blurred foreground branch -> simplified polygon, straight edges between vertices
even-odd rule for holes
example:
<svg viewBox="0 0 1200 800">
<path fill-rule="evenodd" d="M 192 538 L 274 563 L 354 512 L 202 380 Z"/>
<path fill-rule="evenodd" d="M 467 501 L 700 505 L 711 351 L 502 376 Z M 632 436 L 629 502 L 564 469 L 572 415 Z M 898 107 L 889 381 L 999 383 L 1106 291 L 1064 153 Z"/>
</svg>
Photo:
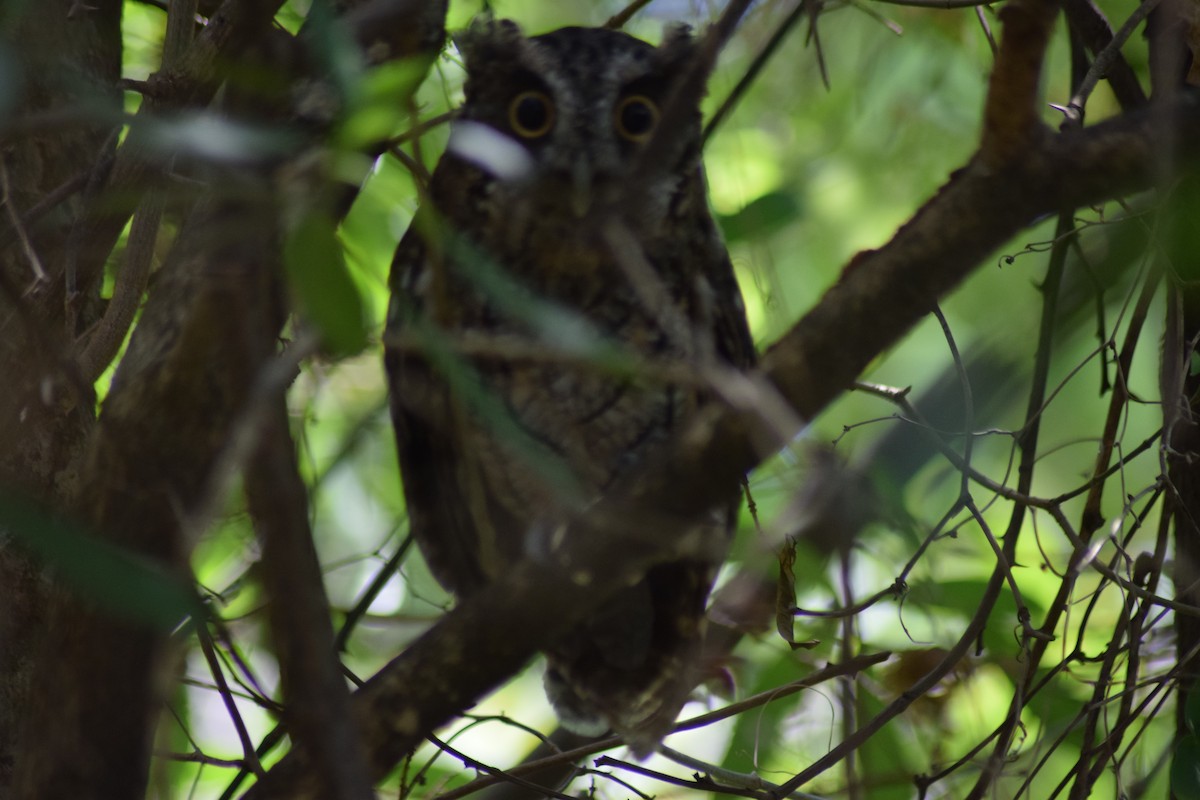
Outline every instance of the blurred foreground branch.
<svg viewBox="0 0 1200 800">
<path fill-rule="evenodd" d="M 856 255 L 817 306 L 769 350 L 763 361 L 758 392 L 775 392 L 808 420 L 844 391 L 873 358 L 896 342 L 1004 241 L 1043 216 L 1152 188 L 1164 143 L 1164 120 L 1170 120 L 1170 141 L 1179 143 L 1181 159 L 1200 157 L 1200 103 L 1186 95 L 1149 113 L 1140 111 L 1090 128 L 1054 134 L 1022 111 L 1023 124 L 987 131 L 983 141 L 993 143 L 986 158 L 974 157 L 881 248 Z M 778 436 L 779 420 L 765 420 L 740 408 L 712 406 L 703 409 L 662 458 L 645 465 L 582 518 L 575 520 L 562 551 L 544 560 L 529 559 L 461 604 L 356 692 L 355 706 L 375 778 L 380 778 L 435 730 L 520 669 L 542 646 L 559 636 L 613 590 L 681 544 L 691 525 L 705 514 L 711 497 L 720 497 L 748 471 L 787 442 Z M 294 753 L 284 758 L 247 797 L 311 797 L 304 758 Z M 995 75 L 992 83 L 1023 104 L 1033 104 L 1040 54 L 1020 50 L 1027 42 L 1009 44 L 1014 73 Z M 655 542 L 634 541 L 618 532 L 631 515 L 647 515 L 662 523 Z M 1054 19 L 1040 3 L 1012 3 L 1006 18 L 1032 13 L 1025 25 L 1046 26 Z"/>
</svg>

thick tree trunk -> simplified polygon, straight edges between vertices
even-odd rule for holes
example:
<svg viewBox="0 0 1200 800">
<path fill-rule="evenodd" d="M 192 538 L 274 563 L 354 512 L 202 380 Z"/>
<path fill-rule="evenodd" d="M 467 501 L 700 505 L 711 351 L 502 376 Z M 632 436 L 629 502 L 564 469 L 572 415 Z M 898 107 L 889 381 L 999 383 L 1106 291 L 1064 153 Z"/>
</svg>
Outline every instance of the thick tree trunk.
<svg viewBox="0 0 1200 800">
<path fill-rule="evenodd" d="M 119 152 L 112 158 L 119 116 L 120 1 L 97 8 L 64 3 L 25 3 L 4 30 L 30 80 L 8 135 L 4 176 L 15 212 L 37 207 L 68 181 L 78 199 L 53 207 L 40 223 L 0 225 L 0 367 L 11 390 L 0 395 L 0 525 L 10 498 L 28 498 L 83 523 L 91 533 L 188 582 L 187 554 L 230 465 L 229 457 L 269 407 L 274 438 L 257 463 L 295 472 L 288 446 L 282 381 L 264 391 L 286 314 L 280 290 L 277 163 L 194 169 L 187 183 L 197 194 L 178 204 L 180 231 L 158 274 L 96 422 L 91 383 L 113 354 L 133 314 L 114 326 L 111 346 L 95 347 L 88 328 L 105 309 L 95 293 L 106 257 L 140 193 L 150 192 L 135 218 L 110 311 L 132 275 L 133 307 L 139 307 L 156 229 L 161 160 L 150 160 L 141 119 L 178 108 L 204 109 L 234 62 L 296 80 L 304 62 L 302 44 L 270 28 L 281 0 L 225 0 L 189 45 L 195 3 L 171 0 L 163 69 L 149 80 L 141 110 Z M 152 740 L 171 661 L 163 631 L 106 610 L 89 594 L 51 576 L 11 544 L 0 555 L 0 797 L 144 797 Z M 320 704 L 322 712 L 289 716 L 296 745 L 326 756 L 325 797 L 370 795 L 349 720 L 349 698 L 337 665 L 315 552 L 302 575 L 314 591 L 308 639 L 277 629 L 285 688 L 303 711 Z M 443 39 L 444 2 L 341 2 L 349 28 L 378 60 L 437 52 Z M 252 480 L 257 525 L 277 545 L 296 535 L 308 537 L 302 486 L 293 474 L 298 506 L 273 505 L 275 485 Z M 241 86 L 232 78 L 217 113 L 296 128 L 287 92 L 260 97 L 261 85 Z M 272 592 L 295 600 L 294 586 L 267 581 Z M 172 168 L 189 171 L 184 152 Z M 104 311 L 103 330 L 118 316 Z"/>
<path fill-rule="evenodd" d="M 90 390 L 72 371 L 67 354 L 77 331 L 97 313 L 97 295 L 74 297 L 69 308 L 61 302 L 45 302 L 53 285 L 62 286 L 72 258 L 71 224 L 83 208 L 86 180 L 115 148 L 115 137 L 110 137 L 121 103 L 116 84 L 121 68 L 120 0 L 91 0 L 87 5 L 70 0 L 7 3 L 0 15 L 0 36 L 9 59 L 3 71 L 3 95 L 17 100 L 1 120 L 3 209 L 0 220 L 0 360 L 5 389 L 0 392 L 0 491 L 31 497 L 50 509 L 60 508 L 74 491 L 83 444 L 94 414 Z M 4 602 L 0 604 L 0 796 L 7 796 L 13 768 L 13 752 L 32 667 L 31 650 L 42 629 L 46 597 L 38 567 L 0 535 L 0 586 L 4 586 Z M 33 218 L 33 210 L 57 189 L 73 181 L 76 193 Z"/>
</svg>

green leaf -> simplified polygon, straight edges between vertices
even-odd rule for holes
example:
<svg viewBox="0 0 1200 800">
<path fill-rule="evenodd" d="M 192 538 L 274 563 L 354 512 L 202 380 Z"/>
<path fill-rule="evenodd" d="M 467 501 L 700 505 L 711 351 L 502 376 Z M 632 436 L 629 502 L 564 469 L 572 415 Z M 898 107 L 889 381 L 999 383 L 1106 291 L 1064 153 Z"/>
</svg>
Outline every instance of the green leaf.
<svg viewBox="0 0 1200 800">
<path fill-rule="evenodd" d="M 318 0 L 313 4 L 306 23 L 310 51 L 320 68 L 319 72 L 329 77 L 340 103 L 339 124 L 332 138 L 338 149 L 357 152 L 394 136 L 409 115 L 409 99 L 423 81 L 437 57 L 431 53 L 369 66 L 346 21 L 336 16 L 329 0 Z"/>
<path fill-rule="evenodd" d="M 423 81 L 433 61 L 428 55 L 383 64 L 364 73 L 348 96 L 348 106 L 342 123 L 334 135 L 338 146 L 350 150 L 359 150 L 394 136 L 409 116 L 409 99 Z"/>
<path fill-rule="evenodd" d="M 1200 686 L 1193 685 L 1187 696 L 1185 708 L 1185 720 L 1188 728 L 1192 734 L 1200 734 Z"/>
<path fill-rule="evenodd" d="M 355 354 L 366 346 L 367 338 L 363 299 L 348 271 L 341 244 L 337 237 L 333 220 L 325 214 L 311 211 L 292 231 L 284 246 L 283 255 L 290 283 L 310 321 L 319 329 L 326 344 L 335 355 L 343 357 Z"/>
<path fill-rule="evenodd" d="M 760 196 L 734 214 L 718 216 L 718 221 L 727 241 L 731 243 L 746 240 L 761 239 L 798 221 L 801 216 L 801 206 L 793 196 L 785 192 L 775 191 Z"/>
<path fill-rule="evenodd" d="M 306 20 L 306 33 L 310 52 L 317 63 L 318 74 L 329 75 L 342 98 L 352 94 L 364 70 L 362 54 L 344 20 L 336 15 L 330 0 L 316 0 L 312 4 Z"/>
<path fill-rule="evenodd" d="M 1179 741 L 1170 767 L 1170 783 L 1173 796 L 1179 800 L 1200 800 L 1200 739 L 1190 734 Z"/>
<path fill-rule="evenodd" d="M 910 587 L 910 598 L 930 605 L 953 610 L 968 619 L 978 610 L 980 599 L 986 591 L 987 580 L 981 579 L 944 580 L 929 584 L 919 583 Z M 983 633 L 984 644 L 993 652 L 1000 653 L 1012 648 L 1020 635 L 1020 624 L 1017 618 L 1016 604 L 1010 591 L 1005 587 L 996 602 Z M 1023 599 L 1034 621 L 1044 618 L 1045 610 L 1032 593 L 1023 593 Z"/>
<path fill-rule="evenodd" d="M 197 602 L 189 586 L 154 562 L 88 533 L 74 523 L 48 515 L 28 501 L 0 493 L 0 530 L 12 536 L 51 567 L 67 584 L 114 615 L 161 629 L 173 629 L 197 610 Z"/>
</svg>

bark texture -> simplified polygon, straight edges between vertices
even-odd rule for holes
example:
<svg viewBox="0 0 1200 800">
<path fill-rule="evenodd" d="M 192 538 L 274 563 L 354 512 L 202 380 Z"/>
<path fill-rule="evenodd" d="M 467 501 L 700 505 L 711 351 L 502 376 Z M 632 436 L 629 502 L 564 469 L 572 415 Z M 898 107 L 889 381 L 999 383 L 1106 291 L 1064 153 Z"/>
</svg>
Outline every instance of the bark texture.
<svg viewBox="0 0 1200 800">
<path fill-rule="evenodd" d="M 0 41 L 7 52 L 4 94 L 11 104 L 0 117 L 0 165 L 4 206 L 0 224 L 0 240 L 9 245 L 0 250 L 0 374 L 4 375 L 4 390 L 0 392 L 0 490 L 28 497 L 49 509 L 61 509 L 75 489 L 82 450 L 94 417 L 91 390 L 75 374 L 67 357 L 74 335 L 98 313 L 97 295 L 75 295 L 70 305 L 44 302 L 52 284 L 61 285 L 75 255 L 69 231 L 89 199 L 83 189 L 112 153 L 116 142 L 109 135 L 121 99 L 116 87 L 121 61 L 121 0 L 97 0 L 85 6 L 68 0 L 10 3 L 0 12 Z M 26 707 L 25 700 L 33 667 L 31 652 L 45 621 L 46 587 L 38 565 L 6 538 L 0 535 L 0 583 L 6 596 L 0 606 L 0 796 L 7 796 L 21 718 L 49 710 Z M 75 194 L 44 213 L 38 211 L 41 201 L 69 184 Z"/>
</svg>

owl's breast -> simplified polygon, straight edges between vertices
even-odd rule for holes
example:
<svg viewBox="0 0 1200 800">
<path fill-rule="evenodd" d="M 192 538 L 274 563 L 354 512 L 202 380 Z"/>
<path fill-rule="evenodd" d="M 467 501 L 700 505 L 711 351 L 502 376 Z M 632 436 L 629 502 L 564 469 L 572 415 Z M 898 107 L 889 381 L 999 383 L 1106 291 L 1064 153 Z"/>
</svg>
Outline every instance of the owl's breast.
<svg viewBox="0 0 1200 800">
<path fill-rule="evenodd" d="M 510 263 L 509 270 L 541 301 L 553 303 L 560 312 L 577 315 L 625 355 L 627 368 L 615 372 L 612 363 L 600 363 L 585 355 L 565 357 L 550 338 L 553 330 L 505 315 L 490 301 L 477 295 L 478 306 L 472 319 L 462 319 L 466 327 L 505 340 L 523 340 L 529 358 L 478 364 L 486 388 L 502 401 L 521 430 L 590 493 L 597 495 L 649 453 L 662 445 L 698 401 L 695 390 L 666 380 L 659 364 L 686 364 L 695 350 L 689 338 L 670 335 L 663 320 L 688 314 L 683 297 L 671 308 L 650 308 L 610 257 L 575 240 L 537 249 L 537 254 Z M 481 449 L 483 472 L 503 504 L 519 519 L 555 504 L 552 485 L 495 432 L 480 424 L 473 438 L 487 444 Z M 545 358 L 539 358 L 539 346 L 545 346 Z"/>
<path fill-rule="evenodd" d="M 657 384 L 640 379 L 617 379 L 586 369 L 529 365 L 512 369 L 495 387 L 506 400 L 517 422 L 534 437 L 552 450 L 587 488 L 598 493 L 642 458 L 646 453 L 666 440 L 692 402 L 688 393 L 670 385 Z"/>
</svg>

